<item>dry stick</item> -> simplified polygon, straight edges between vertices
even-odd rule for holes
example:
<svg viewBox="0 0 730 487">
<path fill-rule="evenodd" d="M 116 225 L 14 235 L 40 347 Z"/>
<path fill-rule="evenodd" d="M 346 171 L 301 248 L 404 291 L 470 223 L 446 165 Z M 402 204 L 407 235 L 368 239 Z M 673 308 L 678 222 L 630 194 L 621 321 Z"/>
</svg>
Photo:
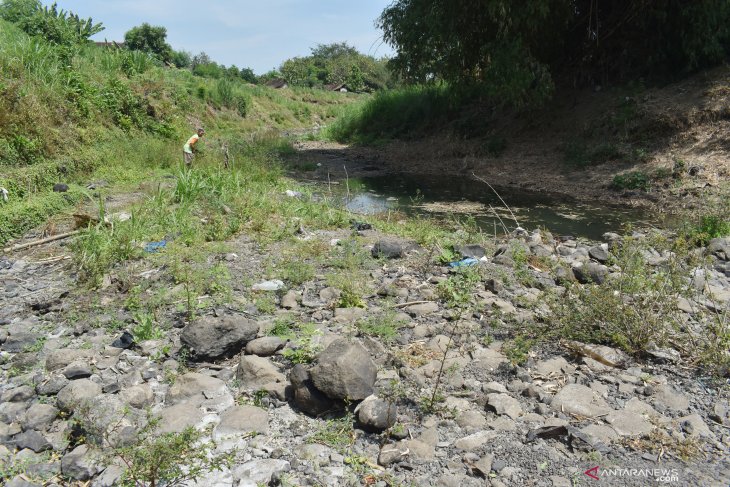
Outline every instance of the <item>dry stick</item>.
<svg viewBox="0 0 730 487">
<path fill-rule="evenodd" d="M 434 301 L 411 301 L 413 302 L 408 302 L 395 305 L 394 308 L 399 308 L 420 304 L 425 304 Z"/>
<path fill-rule="evenodd" d="M 510 208 L 495 189 L 485 180 L 484 179 L 477 176 L 472 171 L 472 176 L 478 180 L 484 183 L 494 192 L 505 207 L 509 212 L 512 217 L 513 220 L 519 228 L 519 224 L 515 216 Z"/>
<path fill-rule="evenodd" d="M 443 373 L 444 366 L 448 358 L 448 354 L 450 350 L 456 330 L 460 323 L 461 315 L 459 315 L 455 321 L 449 335 L 448 340 L 440 366 L 437 376 L 437 379 L 431 399 L 429 407 L 433 408 L 435 403 Z"/>
<path fill-rule="evenodd" d="M 504 222 L 500 216 L 492 206 L 491 203 L 489 206 L 491 211 L 496 217 L 499 221 L 502 227 L 505 232 L 505 234 L 506 234 L 510 233 Z M 495 224 L 495 239 L 496 237 L 496 222 Z"/>
<path fill-rule="evenodd" d="M 2 252 L 7 253 L 32 247 L 50 242 L 67 238 L 75 235 L 81 232 L 77 230 L 75 231 L 69 232 L 38 240 L 30 242 L 23 244 L 18 244 L 11 247 L 4 248 Z"/>
<path fill-rule="evenodd" d="M 343 167 L 345 171 L 346 176 L 347 194 L 347 201 L 349 204 L 350 200 L 350 193 L 349 180 L 349 176 L 346 167 L 346 165 L 343 165 Z"/>
</svg>

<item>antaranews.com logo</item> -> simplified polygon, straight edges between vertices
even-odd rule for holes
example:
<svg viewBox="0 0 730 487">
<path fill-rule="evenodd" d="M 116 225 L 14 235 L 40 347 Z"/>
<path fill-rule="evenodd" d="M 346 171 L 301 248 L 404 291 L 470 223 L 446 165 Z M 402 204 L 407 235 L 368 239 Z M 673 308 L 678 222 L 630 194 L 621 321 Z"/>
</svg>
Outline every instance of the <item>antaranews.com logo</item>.
<svg viewBox="0 0 730 487">
<path fill-rule="evenodd" d="M 643 478 L 648 480 L 652 479 L 657 482 L 666 483 L 679 482 L 679 471 L 676 469 L 645 469 L 625 468 L 617 467 L 603 468 L 596 466 L 585 471 L 584 474 L 594 480 L 600 480 L 604 478 L 626 478 L 630 477 L 639 478 Z"/>
</svg>

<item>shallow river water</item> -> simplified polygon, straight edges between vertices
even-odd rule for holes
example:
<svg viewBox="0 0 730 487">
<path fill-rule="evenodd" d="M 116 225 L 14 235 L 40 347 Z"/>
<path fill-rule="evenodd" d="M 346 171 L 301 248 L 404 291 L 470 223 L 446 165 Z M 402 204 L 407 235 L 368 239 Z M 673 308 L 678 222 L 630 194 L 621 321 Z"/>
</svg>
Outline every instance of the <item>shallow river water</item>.
<svg viewBox="0 0 730 487">
<path fill-rule="evenodd" d="M 626 226 L 640 227 L 659 224 L 659 218 L 640 209 L 613 207 L 598 203 L 592 204 L 580 203 L 564 197 L 535 193 L 515 188 L 494 187 L 504 201 L 505 205 L 490 187 L 479 181 L 467 178 L 428 176 L 392 175 L 361 178 L 350 182 L 351 196 L 346 205 L 351 212 L 365 215 L 397 210 L 409 214 L 428 215 L 437 218 L 464 218 L 473 217 L 479 226 L 487 232 L 503 233 L 506 226 L 510 231 L 517 226 L 514 219 L 525 229 L 545 228 L 558 235 L 570 235 L 600 240 L 602 234 L 609 231 L 618 232 L 625 230 Z"/>
</svg>

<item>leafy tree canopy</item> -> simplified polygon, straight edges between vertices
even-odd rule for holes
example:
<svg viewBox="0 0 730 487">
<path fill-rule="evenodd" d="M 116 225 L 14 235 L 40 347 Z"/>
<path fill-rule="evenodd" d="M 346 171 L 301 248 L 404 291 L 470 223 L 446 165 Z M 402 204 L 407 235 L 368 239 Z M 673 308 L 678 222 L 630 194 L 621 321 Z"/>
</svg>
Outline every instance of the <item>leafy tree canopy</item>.
<svg viewBox="0 0 730 487">
<path fill-rule="evenodd" d="M 552 80 L 561 78 L 566 81 L 582 83 L 641 76 L 679 75 L 720 62 L 730 54 L 730 0 L 699 0 L 692 2 L 677 0 L 614 0 L 607 2 L 592 0 L 525 0 L 518 2 L 507 0 L 395 0 L 379 17 L 376 24 L 383 29 L 385 41 L 396 49 L 397 55 L 390 61 L 390 67 L 406 80 L 414 82 L 446 81 L 456 85 L 480 85 L 493 95 L 517 104 L 534 102 L 545 98 L 550 92 Z"/>
<path fill-rule="evenodd" d="M 377 59 L 360 53 L 353 47 L 345 43 L 333 43 L 331 44 L 320 44 L 313 48 L 310 56 L 292 58 L 281 64 L 280 71 L 282 76 L 292 85 L 297 86 L 320 87 L 330 84 L 347 84 L 353 91 L 371 91 L 393 86 L 393 79 L 386 68 L 386 61 Z"/>
<path fill-rule="evenodd" d="M 0 6 L 0 18 L 16 24 L 29 35 L 41 37 L 53 44 L 64 46 L 70 46 L 86 42 L 94 35 L 104 30 L 102 23 L 95 24 L 91 18 L 84 19 L 72 12 L 59 9 L 56 2 L 49 7 L 44 7 L 39 0 L 4 0 Z"/>
<path fill-rule="evenodd" d="M 166 42 L 167 34 L 166 28 L 161 26 L 153 26 L 148 23 L 144 23 L 141 25 L 133 28 L 125 33 L 125 44 L 128 49 L 144 52 L 152 55 L 164 62 L 172 62 L 174 55 L 171 46 Z"/>
</svg>

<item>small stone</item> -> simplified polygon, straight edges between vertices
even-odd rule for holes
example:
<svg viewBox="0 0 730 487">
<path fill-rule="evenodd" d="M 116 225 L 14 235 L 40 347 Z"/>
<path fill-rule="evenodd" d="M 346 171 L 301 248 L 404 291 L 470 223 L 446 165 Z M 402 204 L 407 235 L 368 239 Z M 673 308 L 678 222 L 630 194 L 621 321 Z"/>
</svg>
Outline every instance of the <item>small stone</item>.
<svg viewBox="0 0 730 487">
<path fill-rule="evenodd" d="M 685 395 L 681 394 L 672 387 L 668 385 L 661 385 L 656 387 L 654 396 L 655 402 L 664 406 L 664 408 L 679 412 L 686 411 L 689 407 L 689 400 Z"/>
<path fill-rule="evenodd" d="M 24 385 L 5 391 L 0 398 L 0 402 L 24 402 L 34 397 L 35 393 L 34 389 L 28 385 Z"/>
<path fill-rule="evenodd" d="M 552 400 L 551 406 L 555 411 L 587 417 L 592 417 L 609 413 L 611 410 L 603 399 L 593 390 L 583 385 L 575 384 L 568 384 L 555 395 Z"/>
<path fill-rule="evenodd" d="M 34 430 L 28 430 L 14 437 L 14 442 L 16 447 L 21 450 L 27 448 L 37 453 L 40 453 L 44 451 L 51 450 L 52 446 L 50 442 L 38 432 Z"/>
<path fill-rule="evenodd" d="M 706 423 L 699 414 L 692 414 L 678 419 L 683 431 L 689 435 L 695 437 L 710 438 L 714 437 L 714 435 Z"/>
<path fill-rule="evenodd" d="M 80 445 L 73 450 L 62 457 L 61 462 L 61 470 L 64 476 L 71 478 L 75 480 L 84 481 L 88 480 L 94 477 L 101 469 L 91 454 L 87 445 Z"/>
<path fill-rule="evenodd" d="M 413 305 L 406 308 L 405 311 L 414 316 L 423 316 L 437 312 L 440 308 L 436 302 L 429 302 L 425 303 Z"/>
<path fill-rule="evenodd" d="M 636 436 L 642 436 L 650 433 L 653 429 L 651 423 L 639 414 L 624 410 L 620 411 L 611 411 L 605 418 L 606 422 L 609 423 L 618 434 L 625 437 Z"/>
<path fill-rule="evenodd" d="M 582 265 L 573 267 L 573 273 L 577 281 L 583 284 L 595 283 L 596 284 L 602 284 L 605 280 L 608 273 L 608 268 L 604 265 L 591 262 L 587 262 Z"/>
<path fill-rule="evenodd" d="M 266 410 L 253 406 L 234 406 L 227 410 L 221 415 L 220 422 L 216 427 L 214 431 L 214 438 L 219 439 L 227 437 L 242 435 L 246 435 L 250 433 L 268 434 L 269 429 L 268 420 L 268 414 Z"/>
<path fill-rule="evenodd" d="M 333 403 L 329 398 L 315 387 L 311 380 L 308 370 L 301 364 L 297 364 L 290 372 L 289 377 L 293 389 L 294 403 L 299 409 L 314 416 L 324 413 L 332 407 Z"/>
<path fill-rule="evenodd" d="M 92 369 L 88 363 L 78 362 L 73 362 L 64 368 L 63 375 L 70 380 L 74 380 L 91 377 L 92 373 Z"/>
<path fill-rule="evenodd" d="M 100 385 L 88 379 L 81 379 L 72 381 L 61 390 L 57 396 L 57 403 L 60 409 L 66 411 L 72 411 L 81 404 L 101 394 L 102 390 Z"/>
<path fill-rule="evenodd" d="M 133 408 L 142 409 L 153 404 L 154 402 L 154 395 L 150 386 L 146 384 L 131 387 L 122 391 L 119 395 L 121 400 Z"/>
<path fill-rule="evenodd" d="M 166 408 L 159 413 L 159 425 L 155 432 L 160 434 L 171 433 L 179 433 L 188 427 L 196 427 L 203 421 L 203 415 L 200 409 L 192 404 L 186 403 L 183 403 Z"/>
<path fill-rule="evenodd" d="M 51 425 L 58 415 L 58 409 L 49 404 L 37 403 L 30 407 L 26 413 L 22 424 L 24 429 L 33 429 L 41 431 L 46 431 Z"/>
<path fill-rule="evenodd" d="M 201 405 L 206 399 L 228 394 L 228 390 L 225 383 L 219 379 L 198 373 L 191 372 L 178 377 L 167 393 L 166 402 L 169 405 L 173 405 L 188 402 L 197 406 Z"/>
<path fill-rule="evenodd" d="M 394 239 L 380 239 L 373 247 L 371 253 L 373 257 L 378 258 L 394 259 L 404 257 L 406 249 L 402 243 Z"/>
<path fill-rule="evenodd" d="M 457 424 L 462 428 L 483 428 L 487 426 L 487 421 L 483 414 L 478 411 L 471 410 L 467 410 L 458 415 L 456 419 Z"/>
<path fill-rule="evenodd" d="M 365 431 L 374 432 L 381 432 L 391 427 L 395 424 L 397 417 L 397 408 L 395 403 L 385 401 L 375 396 L 368 396 L 356 409 L 358 422 Z"/>
<path fill-rule="evenodd" d="M 599 245 L 590 248 L 588 252 L 589 252 L 589 256 L 602 264 L 604 264 L 608 261 L 609 257 L 607 245 L 605 249 L 603 245 Z"/>
<path fill-rule="evenodd" d="M 281 298 L 281 306 L 286 309 L 294 309 L 298 308 L 298 296 L 295 291 L 291 290 Z"/>
<path fill-rule="evenodd" d="M 487 405 L 499 415 L 506 415 L 513 419 L 517 419 L 523 412 L 521 407 L 518 401 L 507 394 L 499 393 L 493 393 L 487 395 Z"/>
<path fill-rule="evenodd" d="M 270 485 L 273 478 L 291 469 L 291 465 L 288 461 L 277 459 L 257 459 L 235 466 L 233 470 L 234 485 L 241 487 L 253 487 L 263 485 Z"/>
<path fill-rule="evenodd" d="M 483 430 L 459 439 L 454 442 L 454 447 L 461 450 L 468 451 L 472 451 L 478 449 L 498 436 L 497 431 L 487 430 Z"/>
<path fill-rule="evenodd" d="M 63 183 L 55 183 L 53 187 L 53 191 L 56 192 L 66 192 L 69 190 L 69 186 L 67 184 Z"/>
<path fill-rule="evenodd" d="M 245 350 L 247 354 L 260 356 L 261 357 L 267 357 L 275 354 L 276 352 L 284 347 L 285 341 L 278 337 L 274 336 L 268 336 L 266 337 L 258 338 L 251 341 L 247 344 Z"/>
<path fill-rule="evenodd" d="M 286 377 L 279 370 L 278 366 L 266 358 L 253 355 L 242 355 L 240 358 L 236 376 L 242 388 L 255 391 L 263 388 L 269 384 L 286 382 Z"/>
</svg>

